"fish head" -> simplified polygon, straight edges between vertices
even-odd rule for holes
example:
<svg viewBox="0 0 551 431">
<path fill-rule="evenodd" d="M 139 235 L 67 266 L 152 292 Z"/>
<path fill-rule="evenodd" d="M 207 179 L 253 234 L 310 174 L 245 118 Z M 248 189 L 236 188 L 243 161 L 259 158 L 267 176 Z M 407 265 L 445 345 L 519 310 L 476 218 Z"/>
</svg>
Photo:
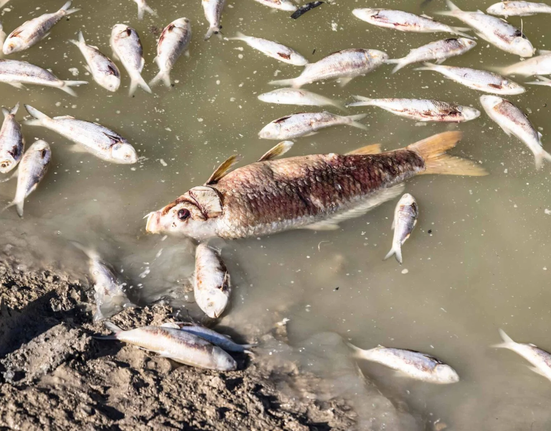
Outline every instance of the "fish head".
<svg viewBox="0 0 551 431">
<path fill-rule="evenodd" d="M 437 381 L 444 384 L 451 383 L 457 383 L 460 379 L 457 373 L 453 368 L 448 365 L 444 364 L 439 364 L 434 368 L 434 372 L 437 378 Z"/>
<path fill-rule="evenodd" d="M 281 123 L 288 119 L 290 116 L 286 116 L 273 121 L 265 126 L 258 134 L 259 138 L 264 139 L 279 139 L 281 132 Z"/>
<path fill-rule="evenodd" d="M 507 80 L 503 80 L 502 88 L 507 90 L 507 94 L 514 95 L 521 94 L 525 92 L 525 88 L 515 82 Z"/>
<path fill-rule="evenodd" d="M 22 50 L 26 48 L 25 47 L 23 41 L 18 37 L 9 37 L 5 42 L 3 46 L 3 51 L 5 55 L 8 55 Z"/>
<path fill-rule="evenodd" d="M 474 108 L 466 106 L 461 107 L 461 112 L 466 122 L 477 118 L 481 115 L 480 111 Z"/>
<path fill-rule="evenodd" d="M 216 369 L 222 371 L 231 371 L 237 369 L 237 364 L 235 360 L 227 353 L 219 347 L 214 347 L 213 350 L 214 356 L 214 360 L 216 364 Z"/>
<path fill-rule="evenodd" d="M 407 193 L 405 193 L 401 198 L 399 202 L 399 206 L 400 205 L 410 206 L 416 204 L 416 200 L 415 199 L 411 194 Z"/>
<path fill-rule="evenodd" d="M 373 17 L 380 11 L 378 9 L 372 8 L 361 8 L 359 9 L 355 9 L 352 11 L 353 15 L 360 19 L 368 22 L 377 20 Z"/>
<path fill-rule="evenodd" d="M 0 158 L 0 173 L 4 174 L 9 172 L 14 168 L 17 163 L 17 160 L 9 153 L 4 153 Z"/>
<path fill-rule="evenodd" d="M 458 42 L 464 47 L 470 49 L 474 48 L 477 44 L 475 40 L 467 38 L 457 38 Z"/>
<path fill-rule="evenodd" d="M 137 162 L 138 158 L 137 154 L 133 146 L 128 143 L 122 142 L 114 144 L 111 148 L 111 156 L 113 160 L 117 163 L 124 164 L 132 164 Z"/>
<path fill-rule="evenodd" d="M 532 57 L 536 51 L 531 43 L 525 36 L 521 34 L 520 36 L 514 38 L 512 42 L 512 46 L 513 46 L 516 53 L 522 57 Z"/>
<path fill-rule="evenodd" d="M 120 77 L 120 73 L 115 67 L 109 66 L 105 73 L 98 76 L 98 83 L 109 91 L 116 92 L 120 86 L 121 81 Z"/>
<path fill-rule="evenodd" d="M 498 3 L 491 5 L 493 6 L 488 7 L 486 11 L 488 14 L 497 15 L 501 15 L 503 12 L 505 8 L 505 5 L 500 2 Z"/>
<path fill-rule="evenodd" d="M 480 97 L 480 101 L 482 106 L 487 110 L 491 110 L 503 102 L 504 99 L 500 98 L 502 97 L 487 95 L 485 95 Z"/>
<path fill-rule="evenodd" d="M 366 55 L 367 59 L 375 63 L 380 64 L 385 63 L 389 58 L 388 54 L 382 51 L 371 49 L 370 50 L 366 50 Z"/>
<path fill-rule="evenodd" d="M 182 28 L 186 28 L 190 25 L 190 21 L 189 19 L 184 17 L 185 18 L 180 18 L 172 22 L 172 24 L 178 27 Z"/>
</svg>

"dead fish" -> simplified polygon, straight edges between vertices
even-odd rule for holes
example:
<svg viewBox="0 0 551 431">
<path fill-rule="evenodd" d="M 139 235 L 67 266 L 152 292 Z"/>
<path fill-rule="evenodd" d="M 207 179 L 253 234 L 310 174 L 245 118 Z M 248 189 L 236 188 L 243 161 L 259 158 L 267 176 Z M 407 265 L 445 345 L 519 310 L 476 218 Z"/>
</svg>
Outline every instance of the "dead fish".
<svg viewBox="0 0 551 431">
<path fill-rule="evenodd" d="M 228 38 L 228 40 L 238 40 L 243 41 L 250 46 L 268 56 L 285 63 L 297 66 L 304 66 L 308 64 L 308 62 L 304 57 L 294 50 L 277 42 L 255 37 L 247 36 L 239 32 L 238 32 L 236 37 Z"/>
<path fill-rule="evenodd" d="M 4 42 L 6 38 L 6 33 L 4 32 L 2 23 L 0 23 L 0 46 L 3 46 Z M 3 52 L 4 51 L 0 52 L 0 56 L 2 56 Z"/>
<path fill-rule="evenodd" d="M 145 90 L 146 92 L 151 93 L 151 90 L 141 75 L 145 62 L 143 55 L 143 48 L 137 32 L 132 28 L 126 25 L 121 24 L 117 24 L 113 27 L 111 35 L 110 43 L 115 59 L 121 61 L 128 73 L 131 80 L 129 95 L 133 95 L 138 86 Z"/>
<path fill-rule="evenodd" d="M 10 33 L 6 39 L 3 46 L 3 51 L 6 55 L 25 50 L 34 45 L 48 35 L 52 27 L 64 17 L 76 12 L 81 9 L 70 9 L 71 1 L 69 1 L 63 5 L 61 9 L 54 13 L 44 14 L 36 18 L 27 21 Z"/>
<path fill-rule="evenodd" d="M 113 61 L 99 51 L 98 47 L 87 45 L 82 32 L 79 32 L 79 40 L 70 40 L 70 42 L 77 46 L 83 55 L 87 63 L 86 69 L 98 84 L 109 91 L 113 92 L 117 91 L 120 85 L 120 71 Z"/>
<path fill-rule="evenodd" d="M 202 243 L 196 247 L 195 263 L 194 286 L 194 295 L 197 304 L 205 314 L 214 319 L 218 318 L 222 315 L 228 304 L 231 291 L 230 276 L 218 253 L 206 244 Z"/>
<path fill-rule="evenodd" d="M 225 5 L 226 0 L 202 0 L 202 4 L 204 11 L 205 17 L 209 23 L 210 26 L 203 40 L 208 40 L 214 34 L 219 34 L 221 28 L 221 24 L 220 26 L 222 12 Z"/>
<path fill-rule="evenodd" d="M 461 137 L 461 132 L 447 132 L 433 136 L 402 149 L 376 154 L 381 146 L 370 146 L 342 155 L 332 153 L 277 159 L 273 159 L 279 152 L 262 160 L 228 172 L 238 157 L 232 156 L 215 171 L 203 186 L 194 187 L 170 204 L 158 211 L 149 214 L 146 229 L 150 233 L 178 235 L 201 239 L 216 237 L 231 239 L 260 236 L 292 229 L 306 228 L 316 230 L 338 229 L 339 222 L 363 215 L 371 209 L 399 195 L 403 191 L 402 183 L 413 176 L 421 174 L 437 174 L 478 176 L 486 174 L 482 168 L 469 161 L 445 155 L 445 151 L 454 147 Z"/>
<path fill-rule="evenodd" d="M 162 80 L 167 87 L 171 87 L 170 73 L 176 62 L 182 53 L 186 51 L 191 40 L 192 34 L 191 24 L 188 18 L 179 18 L 165 27 L 159 39 L 157 46 L 157 55 L 155 59 L 160 71 L 150 83 L 150 87 L 155 85 Z"/>
<path fill-rule="evenodd" d="M 534 81 L 528 82 L 525 84 L 531 85 L 550 86 L 551 88 L 551 79 L 547 78 L 543 76 L 538 76 L 539 81 Z"/>
<path fill-rule="evenodd" d="M 551 51 L 544 51 L 540 50 L 540 55 L 536 56 L 536 57 L 521 61 L 506 67 L 499 68 L 495 68 L 496 71 L 504 75 L 519 75 L 523 76 L 544 75 L 551 75 Z"/>
<path fill-rule="evenodd" d="M 551 380 L 551 354 L 548 352 L 539 348 L 533 344 L 517 343 L 511 338 L 500 328 L 499 332 L 503 341 L 503 343 L 491 346 L 497 348 L 505 348 L 513 351 L 524 358 L 534 366 L 529 368 L 534 372 L 550 380 Z"/>
<path fill-rule="evenodd" d="M 394 73 L 406 66 L 413 63 L 431 61 L 435 61 L 439 64 L 451 57 L 461 55 L 475 47 L 476 43 L 474 40 L 466 38 L 452 38 L 433 42 L 411 50 L 407 56 L 399 59 L 390 59 L 386 62 L 392 64 L 397 64 L 391 73 Z"/>
<path fill-rule="evenodd" d="M 17 113 L 19 106 L 18 102 L 10 112 L 7 108 L 2 108 L 2 112 L 5 117 L 0 130 L 0 173 L 4 174 L 9 172 L 17 166 L 21 159 L 23 154 L 25 144 L 20 124 L 15 119 L 15 114 Z"/>
<path fill-rule="evenodd" d="M 121 164 L 131 164 L 136 163 L 138 158 L 135 149 L 122 137 L 115 132 L 107 128 L 96 123 L 78 120 L 71 116 L 63 116 L 51 118 L 29 105 L 24 105 L 29 113 L 35 118 L 27 121 L 23 124 L 33 126 L 41 126 L 56 132 L 68 139 L 83 146 L 86 151 L 105 161 Z"/>
<path fill-rule="evenodd" d="M 354 115 L 350 116 L 341 116 L 325 111 L 318 113 L 301 113 L 289 115 L 275 120 L 265 126 L 258 134 L 260 139 L 291 139 L 314 134 L 322 129 L 335 126 L 346 125 L 365 130 L 368 128 L 357 121 L 366 118 L 367 114 Z"/>
<path fill-rule="evenodd" d="M 306 90 L 293 88 L 280 88 L 267 93 L 262 94 L 258 96 L 259 100 L 267 103 L 304 106 L 333 106 L 344 110 L 342 103 L 333 100 L 315 93 Z"/>
<path fill-rule="evenodd" d="M 289 0 L 254 0 L 257 2 L 271 8 L 280 10 L 292 12 L 297 10 L 297 6 L 292 2 Z"/>
<path fill-rule="evenodd" d="M 480 11 L 472 12 L 462 11 L 449 0 L 446 1 L 450 11 L 437 12 L 439 15 L 452 16 L 457 18 L 464 22 L 475 30 L 478 36 L 502 50 L 523 57 L 531 57 L 535 51 L 531 43 L 521 31 L 503 20 L 493 16 L 487 15 Z"/>
<path fill-rule="evenodd" d="M 437 65 L 425 63 L 424 67 L 418 68 L 415 70 L 428 70 L 437 72 L 458 83 L 472 89 L 489 93 L 504 95 L 515 95 L 525 93 L 525 88 L 515 82 L 511 81 L 496 73 L 480 70 L 462 67 L 456 67 Z"/>
<path fill-rule="evenodd" d="M 544 3 L 539 3 L 523 1 L 503 1 L 492 5 L 485 11 L 490 14 L 507 17 L 512 16 L 529 16 L 542 13 L 551 13 L 551 6 Z"/>
<path fill-rule="evenodd" d="M 318 0 L 304 4 L 294 12 L 291 16 L 292 19 L 297 19 L 309 11 L 322 5 L 325 2 Z"/>
<path fill-rule="evenodd" d="M 342 87 L 356 77 L 365 75 L 379 67 L 387 61 L 388 55 L 382 51 L 366 49 L 345 49 L 331 54 L 315 63 L 308 64 L 300 76 L 293 79 L 277 80 L 269 82 L 271 85 L 290 86 L 294 88 L 299 88 L 306 84 L 322 80 L 333 79 L 339 79 Z"/>
<path fill-rule="evenodd" d="M 358 101 L 347 105 L 347 107 L 360 106 L 375 106 L 399 116 L 412 119 L 423 122 L 450 122 L 457 123 L 469 121 L 479 117 L 481 112 L 476 109 L 469 107 L 446 102 L 426 99 L 403 99 L 397 98 L 373 99 L 360 96 L 353 96 Z"/>
<path fill-rule="evenodd" d="M 385 260 L 395 255 L 397 261 L 401 264 L 403 263 L 402 256 L 401 247 L 410 236 L 417 222 L 419 213 L 417 203 L 414 197 L 411 194 L 405 193 L 396 205 L 392 226 L 392 230 L 394 230 L 394 235 L 391 249 L 384 259 Z"/>
<path fill-rule="evenodd" d="M 58 88 L 76 98 L 76 94 L 71 87 L 83 85 L 89 83 L 86 81 L 64 81 L 59 79 L 54 75 L 46 70 L 32 64 L 23 61 L 3 59 L 0 59 L 0 81 L 8 84 L 20 89 L 23 88 L 23 84 L 27 84 L 40 85 L 49 87 Z"/>
<path fill-rule="evenodd" d="M 144 18 L 145 12 L 149 13 L 153 16 L 157 16 L 157 13 L 151 8 L 147 5 L 146 0 L 134 0 L 138 7 L 138 19 L 140 20 Z"/>
<path fill-rule="evenodd" d="M 426 16 L 420 16 L 403 11 L 377 8 L 365 8 L 361 9 L 353 9 L 352 14 L 361 20 L 376 26 L 393 29 L 405 32 L 412 32 L 427 33 L 442 32 L 460 35 L 466 37 L 471 37 L 467 34 L 462 32 L 470 30 L 467 28 L 451 27 L 445 24 L 436 21 L 430 17 Z"/>
<path fill-rule="evenodd" d="M 132 344 L 180 363 L 201 368 L 222 371 L 231 371 L 237 369 L 237 364 L 233 358 L 222 349 L 195 335 L 175 328 L 160 326 L 147 326 L 125 331 L 110 322 L 105 322 L 106 326 L 115 333 L 112 337 L 101 337 L 107 339 L 115 339 Z"/>
<path fill-rule="evenodd" d="M 400 372 L 405 375 L 413 379 L 435 384 L 451 384 L 459 381 L 459 377 L 456 371 L 450 366 L 444 363 L 438 359 L 428 354 L 406 349 L 390 348 L 379 346 L 372 349 L 366 350 L 361 349 L 349 343 L 347 343 L 353 351 L 356 358 L 378 363 Z"/>
<path fill-rule="evenodd" d="M 536 170 L 541 168 L 544 160 L 551 161 L 551 155 L 543 149 L 541 140 L 542 134 L 536 130 L 527 117 L 521 110 L 508 100 L 495 96 L 487 96 L 481 96 L 480 101 L 484 109 L 490 118 L 497 123 L 508 136 L 513 135 L 522 141 L 532 152 L 535 158 Z"/>
<path fill-rule="evenodd" d="M 251 344 L 237 344 L 228 337 L 208 328 L 192 324 L 190 325 L 183 323 L 176 323 L 175 325 L 181 330 L 195 335 L 215 345 L 220 347 L 226 351 L 233 352 L 245 352 L 255 346 Z"/>
</svg>

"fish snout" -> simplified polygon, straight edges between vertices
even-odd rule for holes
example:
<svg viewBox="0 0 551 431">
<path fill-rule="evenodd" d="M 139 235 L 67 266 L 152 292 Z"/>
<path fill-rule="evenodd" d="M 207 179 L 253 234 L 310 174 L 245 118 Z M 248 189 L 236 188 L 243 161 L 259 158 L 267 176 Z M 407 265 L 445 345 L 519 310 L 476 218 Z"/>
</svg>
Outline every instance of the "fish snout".
<svg viewBox="0 0 551 431">
<path fill-rule="evenodd" d="M 160 221 L 161 215 L 159 211 L 156 211 L 149 214 L 148 213 L 146 227 L 146 232 L 154 234 L 160 233 L 162 229 L 161 230 L 161 225 Z"/>
<path fill-rule="evenodd" d="M 13 160 L 5 159 L 1 160 L 0 161 L 0 173 L 7 173 L 12 169 L 13 165 Z"/>
</svg>

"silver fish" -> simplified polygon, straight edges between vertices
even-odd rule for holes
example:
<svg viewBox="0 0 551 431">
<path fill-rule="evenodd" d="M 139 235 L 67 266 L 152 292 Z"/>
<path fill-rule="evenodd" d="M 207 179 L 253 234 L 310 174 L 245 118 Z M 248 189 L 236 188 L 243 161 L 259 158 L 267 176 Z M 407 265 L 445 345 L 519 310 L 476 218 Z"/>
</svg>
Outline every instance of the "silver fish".
<svg viewBox="0 0 551 431">
<path fill-rule="evenodd" d="M 438 384 L 449 384 L 459 382 L 459 377 L 456 371 L 450 366 L 430 355 L 416 351 L 380 346 L 367 350 L 363 350 L 349 343 L 348 344 L 354 352 L 356 358 L 378 363 L 400 372 L 411 378 L 429 383 Z"/>
<path fill-rule="evenodd" d="M 194 286 L 194 293 L 196 302 L 203 312 L 213 319 L 220 317 L 228 305 L 231 292 L 230 276 L 218 253 L 205 243 L 201 243 L 196 247 L 195 263 Z"/>
<path fill-rule="evenodd" d="M 267 103 L 291 105 L 306 106 L 333 106 L 344 110 L 343 104 L 339 102 L 306 90 L 293 88 L 280 88 L 267 93 L 264 93 L 258 96 L 259 100 Z"/>
<path fill-rule="evenodd" d="M 489 93 L 504 95 L 515 95 L 524 93 L 526 91 L 524 87 L 498 74 L 482 70 L 460 67 L 444 66 L 425 63 L 424 67 L 418 68 L 415 70 L 427 70 L 437 72 L 458 83 L 472 89 Z"/>
<path fill-rule="evenodd" d="M 401 247 L 410 236 L 417 222 L 419 212 L 417 203 L 414 197 L 406 192 L 396 205 L 392 227 L 394 231 L 394 235 L 391 249 L 384 259 L 385 260 L 395 255 L 397 261 L 401 264 L 403 263 Z"/>
<path fill-rule="evenodd" d="M 171 84 L 170 73 L 176 62 L 182 53 L 186 51 L 192 37 L 191 22 L 186 18 L 179 18 L 165 27 L 159 39 L 157 46 L 157 55 L 155 59 L 160 71 L 150 83 L 152 87 L 162 80 L 168 88 Z"/>
<path fill-rule="evenodd" d="M 476 109 L 469 107 L 441 101 L 422 99 L 403 99 L 397 98 L 373 99 L 360 96 L 353 96 L 359 101 L 346 105 L 347 107 L 358 106 L 375 106 L 397 115 L 423 122 L 452 122 L 456 123 L 469 121 L 479 117 L 481 112 Z"/>
<path fill-rule="evenodd" d="M 27 84 L 40 85 L 49 87 L 58 88 L 76 98 L 76 94 L 70 86 L 79 86 L 89 83 L 86 81 L 64 81 L 59 79 L 54 75 L 46 70 L 32 64 L 23 61 L 3 59 L 0 59 L 0 81 L 11 85 L 17 88 L 23 88 L 23 84 Z"/>
<path fill-rule="evenodd" d="M 534 54 L 535 50 L 531 43 L 522 32 L 518 29 L 499 18 L 493 16 L 487 15 L 480 11 L 474 12 L 462 11 L 449 0 L 446 1 L 450 11 L 437 12 L 438 14 L 455 17 L 464 22 L 475 30 L 478 36 L 502 50 L 523 57 L 530 57 Z"/>
<path fill-rule="evenodd" d="M 3 46 L 4 42 L 6 38 L 6 34 L 4 30 L 3 31 L 3 26 L 1 22 L 0 24 L 0 46 Z M 3 52 L 2 50 L 0 53 L 0 57 L 2 56 Z"/>
<path fill-rule="evenodd" d="M 527 59 L 505 67 L 494 69 L 499 73 L 506 75 L 519 75 L 523 76 L 542 75 L 551 75 L 551 51 L 544 51 L 540 50 L 540 55 L 533 58 Z"/>
<path fill-rule="evenodd" d="M 68 139 L 78 144 L 81 144 L 86 151 L 105 161 L 121 164 L 131 164 L 136 163 L 138 158 L 135 149 L 122 137 L 115 132 L 98 124 L 75 119 L 74 117 L 68 116 L 55 117 L 51 118 L 29 105 L 25 105 L 26 110 L 35 118 L 25 122 L 24 125 L 37 126 L 41 126 L 56 132 Z"/>
<path fill-rule="evenodd" d="M 367 130 L 366 126 L 357 121 L 365 118 L 367 114 L 354 115 L 350 116 L 341 116 L 325 111 L 318 113 L 302 113 L 294 114 L 277 119 L 265 126 L 259 133 L 260 139 L 291 139 L 314 134 L 324 128 L 342 125 L 347 125 L 362 129 Z"/>
<path fill-rule="evenodd" d="M 80 10 L 81 9 L 70 9 L 71 1 L 69 1 L 63 5 L 61 9 L 54 13 L 48 13 L 27 21 L 10 33 L 6 39 L 3 46 L 3 51 L 6 55 L 25 50 L 34 45 L 48 35 L 52 27 L 64 17 Z"/>
<path fill-rule="evenodd" d="M 452 38 L 433 42 L 411 50 L 407 56 L 399 59 L 390 59 L 386 62 L 392 64 L 397 64 L 391 73 L 394 73 L 406 66 L 413 63 L 431 61 L 435 61 L 439 64 L 451 57 L 461 55 L 475 47 L 476 43 L 474 40 L 466 38 Z"/>
<path fill-rule="evenodd" d="M 275 9 L 286 11 L 293 12 L 297 10 L 297 6 L 292 2 L 289 0 L 254 0 L 257 2 L 264 5 L 272 8 Z"/>
<path fill-rule="evenodd" d="M 208 40 L 214 34 L 220 33 L 221 25 L 220 26 L 222 12 L 225 5 L 226 0 L 202 0 L 202 4 L 204 11 L 205 17 L 209 23 L 210 26 L 203 40 Z"/>
<path fill-rule="evenodd" d="M 299 88 L 306 84 L 322 80 L 333 79 L 339 79 L 342 87 L 356 77 L 365 75 L 374 70 L 383 64 L 388 60 L 388 55 L 382 51 L 366 49 L 346 49 L 331 54 L 315 63 L 308 64 L 300 76 L 293 79 L 277 80 L 269 82 L 271 85 L 290 86 L 294 88 Z"/>
<path fill-rule="evenodd" d="M 480 99 L 482 105 L 489 117 L 499 125 L 508 136 L 512 135 L 516 137 L 526 144 L 529 149 L 533 152 L 537 169 L 541 168 L 544 160 L 551 161 L 551 155 L 543 149 L 541 140 L 542 134 L 536 130 L 527 117 L 521 110 L 508 100 L 495 96 L 482 96 Z"/>
<path fill-rule="evenodd" d="M 138 7 L 138 18 L 139 20 L 143 19 L 145 12 L 149 13 L 153 16 L 157 16 L 157 14 L 152 8 L 147 5 L 146 0 L 134 0 Z"/>
<path fill-rule="evenodd" d="M 194 325 L 190 325 L 183 323 L 176 323 L 175 325 L 181 330 L 195 335 L 215 345 L 220 347 L 226 351 L 233 352 L 248 352 L 246 351 L 254 346 L 250 344 L 238 344 L 231 340 L 230 338 L 215 331 L 202 326 Z"/>
<path fill-rule="evenodd" d="M 141 75 L 145 62 L 143 55 L 143 49 L 137 31 L 126 25 L 120 24 L 116 24 L 113 28 L 111 33 L 110 44 L 113 50 L 114 58 L 121 61 L 128 73 L 131 80 L 129 94 L 133 95 L 138 85 L 147 92 L 151 94 L 151 90 Z"/>
<path fill-rule="evenodd" d="M 238 32 L 236 37 L 230 38 L 228 40 L 238 40 L 243 41 L 253 48 L 268 56 L 285 63 L 297 66 L 304 66 L 308 64 L 308 61 L 304 57 L 294 50 L 277 42 L 255 37 L 247 36 L 239 32 Z"/>
<path fill-rule="evenodd" d="M 195 335 L 175 328 L 163 326 L 147 326 L 125 331 L 110 322 L 105 322 L 106 326 L 114 332 L 113 337 L 103 337 L 109 339 L 115 339 L 138 346 L 146 350 L 154 352 L 162 356 L 187 365 L 222 371 L 229 371 L 237 369 L 237 364 L 233 358 L 222 349 Z"/>
<path fill-rule="evenodd" d="M 86 43 L 82 32 L 79 32 L 79 40 L 70 40 L 70 42 L 77 46 L 83 55 L 87 63 L 86 69 L 90 72 L 95 81 L 101 86 L 109 91 L 113 92 L 117 91 L 120 85 L 120 71 L 113 61 L 100 52 L 98 48 L 86 44 Z"/>
<path fill-rule="evenodd" d="M 512 16 L 529 16 L 541 13 L 551 13 L 551 6 L 547 4 L 523 1 L 502 1 L 492 5 L 485 11 L 490 14 L 507 17 Z"/>
<path fill-rule="evenodd" d="M 4 119 L 0 132 L 0 173 L 4 174 L 9 172 L 17 166 L 21 159 L 23 154 L 25 144 L 20 124 L 15 119 L 15 114 L 17 113 L 19 106 L 18 102 L 10 112 L 7 108 L 2 108 Z"/>
</svg>

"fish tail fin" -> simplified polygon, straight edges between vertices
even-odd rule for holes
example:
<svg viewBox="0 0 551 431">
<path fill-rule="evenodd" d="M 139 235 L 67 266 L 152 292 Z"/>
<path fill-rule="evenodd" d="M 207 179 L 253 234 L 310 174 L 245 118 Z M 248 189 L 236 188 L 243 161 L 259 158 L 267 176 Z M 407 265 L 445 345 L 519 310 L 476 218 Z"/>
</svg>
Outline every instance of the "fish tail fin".
<svg viewBox="0 0 551 431">
<path fill-rule="evenodd" d="M 72 39 L 68 41 L 79 47 L 85 45 L 85 40 L 82 31 L 79 31 L 78 36 L 78 40 L 77 40 Z"/>
<path fill-rule="evenodd" d="M 123 332 L 123 331 L 120 327 L 109 321 L 106 321 L 102 323 L 104 323 L 105 327 L 113 332 L 115 337 L 116 337 L 118 333 Z"/>
<path fill-rule="evenodd" d="M 358 357 L 362 357 L 363 355 L 364 350 L 356 346 L 350 342 L 346 340 L 343 340 L 346 345 L 352 350 L 353 354 L 353 356 Z"/>
<path fill-rule="evenodd" d="M 0 209 L 0 213 L 2 213 L 11 207 L 17 204 L 15 203 L 17 202 L 13 201 L 11 202 L 3 208 L 2 209 L 1 211 Z"/>
<path fill-rule="evenodd" d="M 150 81 L 149 86 L 152 87 L 156 85 L 160 82 L 162 81 L 166 87 L 170 87 L 171 85 L 170 72 L 168 71 L 160 70 L 157 75 Z"/>
<path fill-rule="evenodd" d="M 536 81 L 526 82 L 526 84 L 531 85 L 541 85 L 550 86 L 551 84 L 551 79 L 548 78 L 544 76 L 538 76 L 536 77 L 540 80 Z"/>
<path fill-rule="evenodd" d="M 298 79 L 299 78 L 293 78 L 289 79 L 279 80 L 274 80 L 269 82 L 270 85 L 279 86 L 290 87 L 295 88 L 299 88 L 303 85 L 302 84 Z"/>
<path fill-rule="evenodd" d="M 236 36 L 234 37 L 226 38 L 229 40 L 243 40 L 248 37 L 244 34 L 238 31 L 236 34 Z"/>
<path fill-rule="evenodd" d="M 145 12 L 146 12 L 152 15 L 153 16 L 157 16 L 157 12 L 156 12 L 150 7 L 146 4 L 142 4 L 144 5 L 138 5 L 138 19 L 140 20 L 144 18 Z"/>
<path fill-rule="evenodd" d="M 330 103 L 329 101 L 327 102 L 331 104 L 330 105 L 340 110 L 346 110 L 346 108 L 342 102 L 337 100 L 330 100 Z"/>
<path fill-rule="evenodd" d="M 135 92 L 138 86 L 139 87 L 140 87 L 145 91 L 149 93 L 153 93 L 152 92 L 150 88 L 141 75 L 138 74 L 136 77 L 131 77 L 131 81 L 129 91 L 129 95 L 132 96 Z"/>
<path fill-rule="evenodd" d="M 399 244 L 397 246 L 393 245 L 391 249 L 384 258 L 383 260 L 387 260 L 389 258 L 394 255 L 397 261 L 401 264 L 403 263 L 402 254 L 401 248 Z"/>
<path fill-rule="evenodd" d="M 458 131 L 451 131 L 434 135 L 406 147 L 407 150 L 413 151 L 423 158 L 425 165 L 425 170 L 419 174 L 461 175 L 466 176 L 481 176 L 488 175 L 486 171 L 475 163 L 471 161 L 464 159 L 447 155 L 446 151 L 456 146 L 462 137 L 462 133 Z"/>
<path fill-rule="evenodd" d="M 356 115 L 352 115 L 347 117 L 350 121 L 351 122 L 347 125 L 361 129 L 366 130 L 369 128 L 367 126 L 361 123 L 359 123 L 359 120 L 361 120 L 365 118 L 368 114 L 358 114 Z"/>
<path fill-rule="evenodd" d="M 20 218 L 23 218 L 24 208 L 24 200 L 20 200 L 22 201 L 15 201 L 10 205 L 14 205 L 16 206 L 16 210 Z"/>
<path fill-rule="evenodd" d="M 472 30 L 470 28 L 466 27 L 457 27 L 451 26 L 451 28 L 454 32 L 454 34 L 471 39 L 473 39 L 473 36 L 465 32 Z"/>
<path fill-rule="evenodd" d="M 74 86 L 78 86 L 88 84 L 88 82 L 86 81 L 73 81 L 67 80 L 69 81 L 64 81 L 63 80 L 64 84 L 60 89 L 72 96 L 76 97 L 77 95 L 71 87 Z"/>
<path fill-rule="evenodd" d="M 71 240 L 70 239 L 69 243 L 84 253 L 89 259 L 94 260 L 99 260 L 100 258 L 98 252 L 93 249 L 85 246 L 81 243 L 77 241 Z"/>
<path fill-rule="evenodd" d="M 409 64 L 404 58 L 399 59 L 389 60 L 388 59 L 387 63 L 392 64 L 396 64 L 396 65 L 392 71 L 391 73 L 393 74 L 397 72 Z"/>
<path fill-rule="evenodd" d="M 45 120 L 50 119 L 50 117 L 29 105 L 24 105 L 29 114 L 34 117 L 33 119 L 25 121 L 24 124 L 26 125 L 35 126 L 40 125 L 44 122 L 42 121 Z"/>
<path fill-rule="evenodd" d="M 513 339 L 506 334 L 505 331 L 500 328 L 499 331 L 501 337 L 503 341 L 502 343 L 496 344 L 491 346 L 491 347 L 498 348 L 512 348 L 510 347 L 516 344 L 516 343 Z"/>
<path fill-rule="evenodd" d="M 433 63 L 425 62 L 422 67 L 418 67 L 413 70 L 417 71 L 432 70 L 433 70 L 438 67 L 437 65 Z"/>
<path fill-rule="evenodd" d="M 14 107 L 10 112 L 9 110 L 9 114 L 14 115 L 16 114 L 18 110 L 20 105 L 18 101 Z"/>
<path fill-rule="evenodd" d="M 356 95 L 352 97 L 356 98 L 356 102 L 350 103 L 346 105 L 346 107 L 359 106 L 369 106 L 373 105 L 373 103 L 374 99 L 369 98 L 361 96 Z"/>
<path fill-rule="evenodd" d="M 551 161 L 551 154 L 550 154 L 542 149 L 541 151 L 536 154 L 535 155 L 535 159 L 536 169 L 541 169 L 543 165 L 544 160 Z"/>
<path fill-rule="evenodd" d="M 456 12 L 461 12 L 461 9 L 456 6 L 451 0 L 446 0 L 446 3 L 449 9 L 448 11 L 440 11 L 435 13 L 437 14 L 447 16 L 451 16 L 455 15 Z"/>
<path fill-rule="evenodd" d="M 76 12 L 80 10 L 80 8 L 75 8 L 71 9 L 70 7 L 72 2 L 72 0 L 70 0 L 64 4 L 61 8 L 61 9 L 59 10 L 64 11 L 65 15 L 69 15 Z"/>
</svg>

